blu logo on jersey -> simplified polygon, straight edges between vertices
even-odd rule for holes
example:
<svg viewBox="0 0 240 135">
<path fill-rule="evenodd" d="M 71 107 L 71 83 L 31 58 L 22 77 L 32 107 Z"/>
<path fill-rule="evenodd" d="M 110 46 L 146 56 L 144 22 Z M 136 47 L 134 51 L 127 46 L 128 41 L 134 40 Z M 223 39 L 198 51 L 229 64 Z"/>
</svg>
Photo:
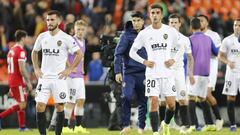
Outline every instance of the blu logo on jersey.
<svg viewBox="0 0 240 135">
<path fill-rule="evenodd" d="M 153 51 L 160 50 L 166 50 L 167 46 L 167 43 L 159 43 L 161 44 L 157 43 L 156 44 L 152 44 L 151 46 L 153 50 Z"/>
<path fill-rule="evenodd" d="M 59 56 L 59 54 L 60 50 L 58 49 L 44 49 L 42 50 L 44 54 L 44 55 L 55 56 Z"/>
</svg>

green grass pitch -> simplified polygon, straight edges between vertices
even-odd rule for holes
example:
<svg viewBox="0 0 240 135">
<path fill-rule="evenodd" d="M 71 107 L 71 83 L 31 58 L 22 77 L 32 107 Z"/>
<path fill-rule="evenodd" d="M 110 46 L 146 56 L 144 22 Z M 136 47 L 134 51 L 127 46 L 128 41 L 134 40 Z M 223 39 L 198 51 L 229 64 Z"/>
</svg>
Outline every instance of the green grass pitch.
<svg viewBox="0 0 240 135">
<path fill-rule="evenodd" d="M 0 131 L 0 135 L 39 135 L 37 128 L 32 131 L 19 132 L 17 129 L 4 129 Z M 235 133 L 229 132 L 228 128 L 225 128 L 220 131 L 216 132 L 194 132 L 188 135 L 240 135 L 240 128 L 237 133 L 236 131 Z M 109 131 L 105 128 L 91 128 L 87 129 L 92 133 L 88 134 L 85 135 L 119 135 L 119 132 L 117 131 Z M 138 135 L 137 130 L 132 129 L 129 135 Z M 171 135 L 180 135 L 178 131 L 174 130 L 171 129 Z M 152 133 L 151 131 L 147 131 L 143 134 L 146 135 L 152 135 Z M 61 135 L 83 135 L 81 134 L 64 134 L 64 133 Z M 54 132 L 48 132 L 47 135 L 54 135 Z"/>
</svg>

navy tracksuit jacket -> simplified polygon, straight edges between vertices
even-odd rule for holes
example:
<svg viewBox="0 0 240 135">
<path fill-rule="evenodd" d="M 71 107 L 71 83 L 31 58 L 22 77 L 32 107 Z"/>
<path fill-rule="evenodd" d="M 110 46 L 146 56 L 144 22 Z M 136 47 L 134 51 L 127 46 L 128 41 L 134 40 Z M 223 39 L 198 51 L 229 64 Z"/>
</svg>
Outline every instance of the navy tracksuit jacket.
<svg viewBox="0 0 240 135">
<path fill-rule="evenodd" d="M 121 73 L 123 74 L 122 93 L 123 100 L 122 101 L 122 112 L 123 110 L 122 119 L 122 126 L 125 127 L 130 125 L 131 107 L 131 102 L 134 95 L 135 94 L 137 98 L 138 104 L 138 124 L 139 128 L 140 128 L 144 129 L 145 125 L 146 116 L 147 110 L 147 97 L 145 97 L 145 83 L 144 85 L 145 77 L 145 71 L 146 67 L 142 64 L 137 62 L 131 58 L 130 59 L 129 52 L 131 47 L 138 33 L 133 28 L 132 21 L 128 21 L 125 26 L 124 33 L 121 35 L 120 40 L 115 50 L 114 59 L 114 70 L 117 75 L 117 73 Z M 145 48 L 141 48 L 137 53 L 142 57 L 147 60 L 147 54 Z"/>
</svg>

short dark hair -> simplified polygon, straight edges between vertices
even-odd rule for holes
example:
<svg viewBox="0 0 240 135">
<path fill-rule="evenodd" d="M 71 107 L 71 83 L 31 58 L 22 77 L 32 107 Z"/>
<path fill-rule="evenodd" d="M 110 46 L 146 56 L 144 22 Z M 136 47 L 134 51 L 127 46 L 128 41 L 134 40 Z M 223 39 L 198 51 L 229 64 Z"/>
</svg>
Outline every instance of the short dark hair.
<svg viewBox="0 0 240 135">
<path fill-rule="evenodd" d="M 61 13 L 59 11 L 55 10 L 51 10 L 47 12 L 47 15 L 55 15 L 60 18 L 62 17 Z"/>
<path fill-rule="evenodd" d="M 15 33 L 14 37 L 15 36 L 16 43 L 17 42 L 22 41 L 20 40 L 24 37 L 27 37 L 27 32 L 23 30 L 17 30 Z"/>
<path fill-rule="evenodd" d="M 144 19 L 144 18 L 143 14 L 139 11 L 136 11 L 132 13 L 131 16 L 132 18 L 135 17 L 139 18 Z"/>
<path fill-rule="evenodd" d="M 150 5 L 150 9 L 155 9 L 156 8 L 161 10 L 162 13 L 163 11 L 163 10 L 162 6 L 158 3 L 152 3 L 154 4 Z"/>
<path fill-rule="evenodd" d="M 209 18 L 205 15 L 201 14 L 196 17 L 202 17 L 206 19 L 207 21 L 208 22 L 209 22 Z"/>
<path fill-rule="evenodd" d="M 192 29 L 196 30 L 201 28 L 201 26 L 200 19 L 199 19 L 196 17 L 195 17 L 191 20 L 190 24 L 192 28 Z"/>
<path fill-rule="evenodd" d="M 180 23 L 181 21 L 180 22 L 181 18 L 178 14 L 173 13 L 175 14 L 173 14 L 169 15 L 168 20 L 172 19 L 173 18 L 177 18 L 179 21 Z"/>
<path fill-rule="evenodd" d="M 74 27 L 74 23 L 67 23 L 65 27 L 65 32 L 68 34 L 70 34 L 71 29 L 75 28 Z"/>
<path fill-rule="evenodd" d="M 235 19 L 235 21 L 240 21 L 240 18 L 236 18 L 238 19 Z"/>
</svg>

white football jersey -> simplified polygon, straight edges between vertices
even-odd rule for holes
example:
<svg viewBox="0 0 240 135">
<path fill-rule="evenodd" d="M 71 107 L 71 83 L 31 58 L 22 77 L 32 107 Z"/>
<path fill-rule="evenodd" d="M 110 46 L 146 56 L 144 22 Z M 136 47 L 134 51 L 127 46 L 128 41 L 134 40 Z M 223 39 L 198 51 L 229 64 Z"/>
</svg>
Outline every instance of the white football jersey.
<svg viewBox="0 0 240 135">
<path fill-rule="evenodd" d="M 171 50 L 171 57 L 174 57 L 180 49 L 180 47 L 183 47 L 184 48 L 183 52 L 181 56 L 175 63 L 173 66 L 173 69 L 177 70 L 181 68 L 183 68 L 184 64 L 183 59 L 184 61 L 184 53 L 188 53 L 186 54 L 192 53 L 191 46 L 191 44 L 189 38 L 180 33 L 179 34 L 179 39 L 178 43 L 181 45 L 175 44 L 174 44 Z"/>
<path fill-rule="evenodd" d="M 220 49 L 220 51 L 226 54 L 227 60 L 228 60 L 235 63 L 235 68 L 231 71 L 236 72 L 238 72 L 239 74 L 240 70 L 240 43 L 238 42 L 238 38 L 233 34 L 223 39 L 222 45 Z M 228 66 L 227 65 L 227 70 L 231 70 L 232 69 Z"/>
<path fill-rule="evenodd" d="M 210 37 L 217 48 L 219 48 L 221 45 L 221 39 L 218 33 L 215 32 L 209 29 L 204 33 L 204 34 Z M 213 60 L 217 60 L 217 57 L 212 55 L 211 59 Z"/>
<path fill-rule="evenodd" d="M 59 73 L 64 70 L 65 70 L 66 66 L 66 63 L 68 56 L 69 53 L 73 54 L 75 52 L 79 49 L 80 49 L 76 44 L 74 38 L 60 30 L 55 36 L 50 35 L 49 31 L 42 33 L 37 37 L 33 50 L 38 51 L 42 50 L 42 55 L 41 70 L 43 73 L 43 78 L 57 78 Z"/>
<path fill-rule="evenodd" d="M 155 63 L 154 67 L 152 68 L 147 67 L 145 75 L 151 77 L 155 78 L 159 78 L 172 76 L 172 71 L 171 69 L 166 67 L 164 63 L 167 60 L 171 59 L 171 50 L 172 46 L 178 43 L 179 36 L 179 32 L 174 28 L 164 24 L 163 23 L 160 29 L 154 29 L 151 25 L 145 28 L 144 30 L 140 31 L 135 40 L 132 46 L 131 50 L 133 50 L 139 49 L 143 47 L 146 49 L 149 62 L 150 61 L 154 61 Z M 143 59 L 138 55 L 134 55 L 136 54 L 136 52 L 132 53 L 132 51 L 130 51 L 130 56 L 135 60 L 141 63 L 143 63 Z"/>
</svg>

